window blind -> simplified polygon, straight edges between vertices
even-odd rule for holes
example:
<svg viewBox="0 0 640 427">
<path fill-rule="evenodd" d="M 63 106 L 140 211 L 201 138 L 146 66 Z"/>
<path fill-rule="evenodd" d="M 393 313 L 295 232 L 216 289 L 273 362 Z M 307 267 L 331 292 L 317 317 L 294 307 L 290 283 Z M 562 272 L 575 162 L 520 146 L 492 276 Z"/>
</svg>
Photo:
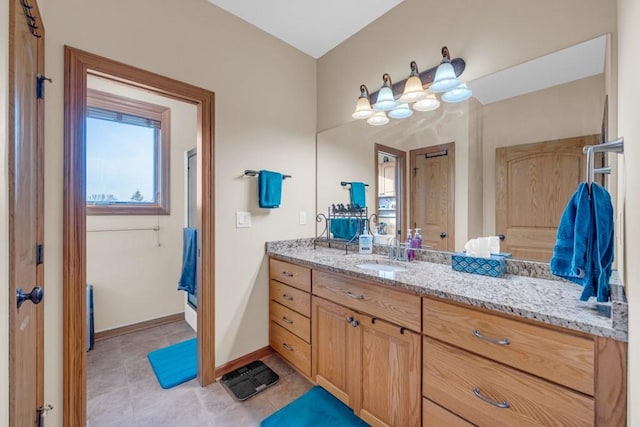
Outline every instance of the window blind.
<svg viewBox="0 0 640 427">
<path fill-rule="evenodd" d="M 91 118 L 104 120 L 145 127 L 157 129 L 161 129 L 161 122 L 158 120 L 151 119 L 130 114 L 113 111 L 101 108 L 88 106 L 87 109 L 87 117 Z"/>
</svg>

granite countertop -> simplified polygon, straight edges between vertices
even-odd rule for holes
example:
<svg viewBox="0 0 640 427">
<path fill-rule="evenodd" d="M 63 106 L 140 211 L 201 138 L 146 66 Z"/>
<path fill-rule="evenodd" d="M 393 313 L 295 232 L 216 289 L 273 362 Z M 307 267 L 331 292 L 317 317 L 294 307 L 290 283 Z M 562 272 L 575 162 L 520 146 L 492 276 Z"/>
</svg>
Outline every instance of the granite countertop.
<svg viewBox="0 0 640 427">
<path fill-rule="evenodd" d="M 595 335 L 623 341 L 628 341 L 627 322 L 616 322 L 597 311 L 595 303 L 578 301 L 583 288 L 568 282 L 509 274 L 496 278 L 453 271 L 450 265 L 439 263 L 419 261 L 405 262 L 389 261 L 386 255 L 362 255 L 351 252 L 345 255 L 345 250 L 321 247 L 313 248 L 312 238 L 266 243 L 266 255 L 307 266 L 343 274 L 368 281 L 392 286 L 424 296 L 433 296 L 462 303 Z M 396 265 L 407 270 L 398 272 L 381 272 L 358 268 L 355 264 L 372 263 L 376 262 Z"/>
</svg>

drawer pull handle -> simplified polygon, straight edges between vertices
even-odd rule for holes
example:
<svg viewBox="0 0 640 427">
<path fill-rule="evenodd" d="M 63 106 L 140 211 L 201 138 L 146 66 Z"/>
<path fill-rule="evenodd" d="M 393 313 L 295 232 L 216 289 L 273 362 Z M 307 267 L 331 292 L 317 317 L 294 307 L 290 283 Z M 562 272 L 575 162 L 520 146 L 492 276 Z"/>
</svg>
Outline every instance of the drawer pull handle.
<svg viewBox="0 0 640 427">
<path fill-rule="evenodd" d="M 293 301 L 294 298 L 291 296 L 285 293 L 286 294 L 282 294 L 282 297 L 287 300 L 289 301 Z"/>
<path fill-rule="evenodd" d="M 476 329 L 473 330 L 473 335 L 477 337 L 478 338 L 491 343 L 499 345 L 509 345 L 510 343 L 509 339 L 505 338 L 499 340 L 482 335 L 480 331 Z"/>
<path fill-rule="evenodd" d="M 287 350 L 289 351 L 293 351 L 295 350 L 286 343 L 283 343 L 283 347 Z"/>
<path fill-rule="evenodd" d="M 345 292 L 347 295 L 348 296 L 355 299 L 361 300 L 365 299 L 364 295 L 360 294 L 355 294 L 349 290 L 345 291 Z"/>
<path fill-rule="evenodd" d="M 474 387 L 473 390 L 474 395 L 483 401 L 492 405 L 493 406 L 503 409 L 506 409 L 510 407 L 510 405 L 507 401 L 499 402 L 493 400 L 481 394 L 481 393 L 477 387 Z"/>
<path fill-rule="evenodd" d="M 282 274 L 287 277 L 292 277 L 295 275 L 291 272 L 283 271 Z"/>
<path fill-rule="evenodd" d="M 289 319 L 285 316 L 283 316 L 282 319 L 285 323 L 291 324 L 295 323 L 293 321 Z"/>
</svg>

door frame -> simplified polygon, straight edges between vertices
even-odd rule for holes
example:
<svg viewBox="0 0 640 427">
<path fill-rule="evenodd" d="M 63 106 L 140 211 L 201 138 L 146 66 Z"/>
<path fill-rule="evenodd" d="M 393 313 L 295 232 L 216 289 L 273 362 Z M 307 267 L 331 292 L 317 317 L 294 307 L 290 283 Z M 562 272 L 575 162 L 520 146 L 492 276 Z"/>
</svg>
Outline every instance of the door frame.
<svg viewBox="0 0 640 427">
<path fill-rule="evenodd" d="M 200 252 L 197 263 L 197 293 L 198 379 L 201 385 L 205 386 L 215 381 L 215 330 L 214 223 L 215 202 L 214 193 L 214 93 L 204 89 L 71 47 L 65 45 L 64 146 L 63 248 L 63 421 L 66 427 L 84 427 L 86 423 L 86 290 L 86 182 L 85 138 L 86 92 L 86 82 L 88 73 L 99 75 L 149 91 L 159 95 L 196 105 L 197 109 L 197 149 L 200 161 L 197 173 L 198 227 L 198 245 Z"/>
<path fill-rule="evenodd" d="M 407 153 L 399 149 L 376 143 L 374 145 L 375 154 L 374 157 L 374 168 L 376 179 L 375 180 L 375 211 L 378 212 L 379 202 L 379 170 L 378 157 L 380 153 L 389 154 L 395 156 L 397 160 L 396 169 L 396 219 L 397 227 L 401 234 L 393 236 L 401 241 L 402 234 L 402 230 L 406 228 L 405 221 L 409 221 L 406 208 L 407 204 L 406 183 L 406 161 Z M 398 196 L 401 198 L 401 202 L 397 203 Z M 380 217 L 378 214 L 378 221 L 380 221 Z"/>
<path fill-rule="evenodd" d="M 416 166 L 415 157 L 419 155 L 424 155 L 430 153 L 436 153 L 442 151 L 447 150 L 448 163 L 449 169 L 449 186 L 450 190 L 448 196 L 448 207 L 449 215 L 447 221 L 447 236 L 450 236 L 449 242 L 450 244 L 448 251 L 453 251 L 455 246 L 455 142 L 448 143 L 430 146 L 412 150 L 409 151 L 411 176 L 410 185 L 410 210 L 409 225 L 415 222 L 415 170 Z"/>
</svg>

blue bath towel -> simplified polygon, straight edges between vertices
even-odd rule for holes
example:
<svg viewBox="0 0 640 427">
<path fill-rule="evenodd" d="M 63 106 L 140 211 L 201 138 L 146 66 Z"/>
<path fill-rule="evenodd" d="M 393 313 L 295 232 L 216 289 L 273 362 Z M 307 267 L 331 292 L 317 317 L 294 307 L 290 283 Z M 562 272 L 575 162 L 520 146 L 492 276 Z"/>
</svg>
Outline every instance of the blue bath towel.
<svg viewBox="0 0 640 427">
<path fill-rule="evenodd" d="M 606 302 L 609 298 L 609 281 L 611 274 L 611 265 L 613 261 L 613 210 L 609 193 L 597 184 L 591 184 L 591 195 L 587 183 L 581 183 L 564 210 L 557 232 L 557 239 L 553 255 L 550 261 L 550 273 L 581 285 L 584 288 L 580 299 L 586 301 L 592 296 L 596 296 L 598 302 Z"/>
<path fill-rule="evenodd" d="M 350 190 L 350 198 L 351 204 L 360 208 L 365 208 L 366 206 L 365 184 L 361 182 L 352 182 Z"/>
<path fill-rule="evenodd" d="M 351 240 L 357 235 L 362 234 L 363 231 L 364 221 L 354 217 L 347 217 L 343 218 L 332 218 L 330 221 L 330 231 L 334 238 L 338 239 Z"/>
<path fill-rule="evenodd" d="M 197 255 L 197 229 L 188 227 L 183 229 L 183 254 L 182 261 L 183 263 L 181 276 L 178 283 L 178 290 L 183 290 L 193 295 L 196 295 L 196 277 Z"/>
<path fill-rule="evenodd" d="M 279 208 L 281 201 L 282 185 L 283 177 L 281 173 L 264 170 L 259 171 L 258 181 L 259 203 L 260 208 Z"/>
</svg>

